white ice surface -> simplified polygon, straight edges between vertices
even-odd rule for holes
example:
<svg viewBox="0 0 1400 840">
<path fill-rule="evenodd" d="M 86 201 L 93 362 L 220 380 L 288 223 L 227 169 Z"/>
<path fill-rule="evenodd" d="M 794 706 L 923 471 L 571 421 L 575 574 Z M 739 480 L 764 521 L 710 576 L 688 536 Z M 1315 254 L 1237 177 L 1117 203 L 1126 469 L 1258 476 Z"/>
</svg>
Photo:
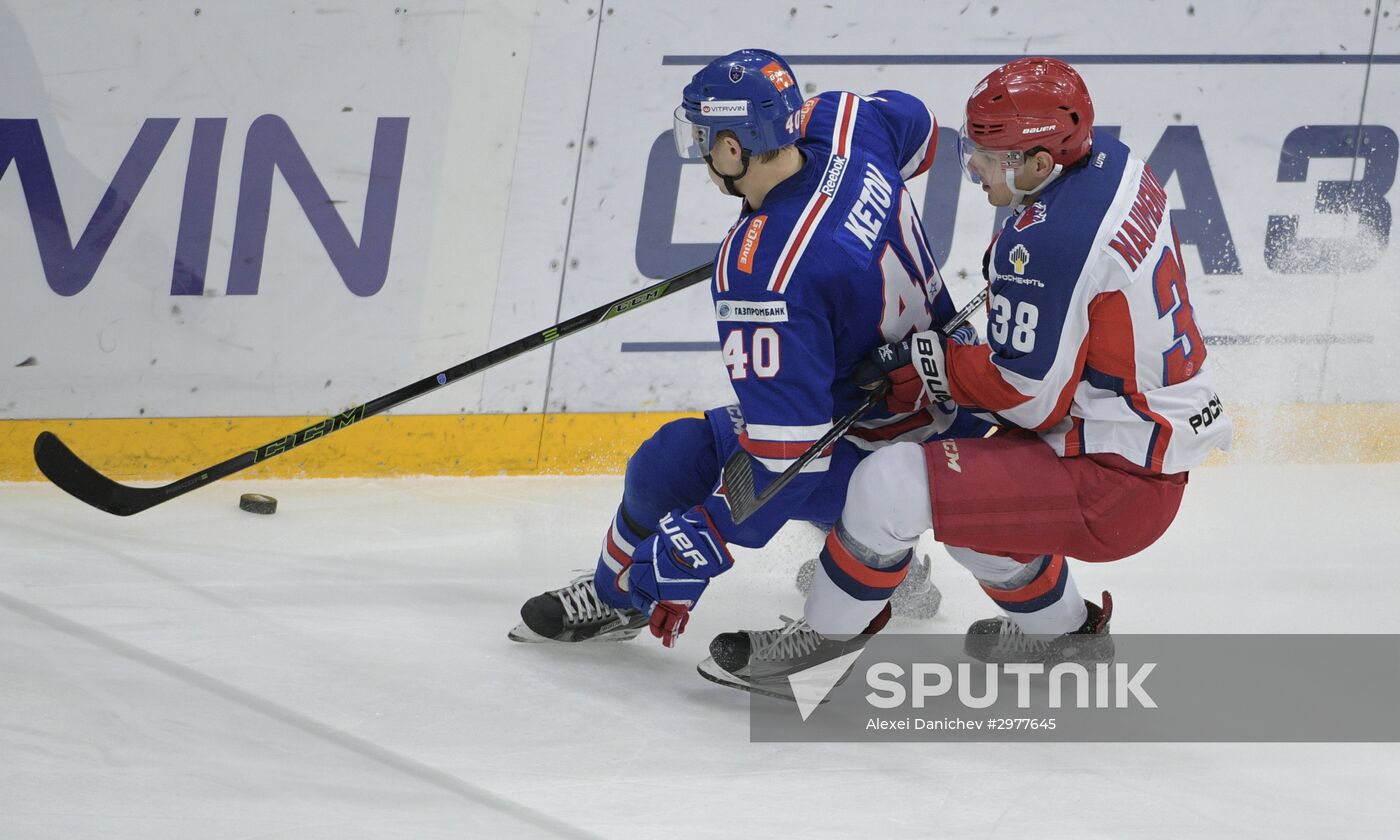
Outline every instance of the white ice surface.
<svg viewBox="0 0 1400 840">
<path fill-rule="evenodd" d="M 775 624 L 777 614 L 801 611 L 792 573 L 817 543 L 813 530 L 793 527 L 765 554 L 750 554 L 711 588 L 678 648 L 667 652 L 651 639 L 563 649 L 508 642 L 520 601 L 591 565 L 621 479 L 602 477 L 221 483 L 126 520 L 99 514 L 44 484 L 0 485 L 0 839 L 174 840 L 537 837 L 1179 838 L 1395 837 L 1400 828 L 1400 745 L 997 744 L 779 745 L 748 743 L 747 695 L 708 683 L 693 671 L 714 632 Z M 1113 565 L 1074 565 L 1085 595 L 1114 591 L 1116 632 L 1399 632 L 1400 465 L 1335 467 L 1250 465 L 1197 470 L 1173 530 L 1145 554 Z M 922 627 L 955 632 L 991 607 L 963 571 L 942 556 L 933 573 L 945 596 L 942 614 Z M 252 489 L 279 497 L 280 512 L 264 518 L 237 510 L 238 494 Z"/>
</svg>

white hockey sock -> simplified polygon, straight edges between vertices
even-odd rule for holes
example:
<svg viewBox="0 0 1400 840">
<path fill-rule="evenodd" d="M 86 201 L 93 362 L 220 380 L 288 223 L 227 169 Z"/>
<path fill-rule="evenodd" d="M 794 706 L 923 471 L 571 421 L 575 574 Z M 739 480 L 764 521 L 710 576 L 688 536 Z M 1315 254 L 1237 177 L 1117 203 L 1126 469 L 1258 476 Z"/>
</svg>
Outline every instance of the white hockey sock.
<svg viewBox="0 0 1400 840">
<path fill-rule="evenodd" d="M 1087 609 L 1064 557 L 1047 555 L 1025 565 L 1008 557 L 986 554 L 965 548 L 945 546 L 954 560 L 972 572 L 987 593 L 1009 619 L 1028 635 L 1057 635 L 1077 630 L 1087 618 Z M 1036 609 L 1024 610 L 1029 604 L 1036 604 Z"/>
<path fill-rule="evenodd" d="M 806 601 L 804 616 L 808 625 L 823 636 L 841 639 L 850 638 L 862 632 L 887 604 L 887 600 L 868 601 L 857 599 L 843 590 L 833 581 L 822 563 L 818 562 L 815 566 L 811 588 Z"/>
</svg>

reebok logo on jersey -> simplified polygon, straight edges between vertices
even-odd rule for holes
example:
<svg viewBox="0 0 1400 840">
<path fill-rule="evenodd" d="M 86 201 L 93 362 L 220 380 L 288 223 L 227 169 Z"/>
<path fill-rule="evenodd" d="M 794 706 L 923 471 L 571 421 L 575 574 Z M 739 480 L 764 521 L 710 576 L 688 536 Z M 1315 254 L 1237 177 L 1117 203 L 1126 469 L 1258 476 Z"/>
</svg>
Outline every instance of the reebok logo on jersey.
<svg viewBox="0 0 1400 840">
<path fill-rule="evenodd" d="M 747 274 L 752 274 L 754 256 L 758 247 L 762 229 L 766 221 L 766 216 L 755 216 L 750 223 L 742 239 L 737 262 L 737 268 Z"/>
<path fill-rule="evenodd" d="M 714 100 L 701 103 L 700 109 L 702 114 L 710 116 L 747 116 L 749 112 L 749 102 L 745 100 Z"/>
<path fill-rule="evenodd" d="M 833 155 L 828 165 L 820 191 L 829 197 L 834 197 L 843 173 L 848 161 L 846 157 L 839 155 Z"/>
<path fill-rule="evenodd" d="M 1012 265 L 1013 270 L 1016 275 L 1024 275 L 1025 267 L 1030 262 L 1030 256 L 1029 251 L 1023 243 L 1018 243 L 1011 250 L 1008 257 Z"/>
<path fill-rule="evenodd" d="M 792 78 L 778 62 L 774 61 L 763 67 L 762 71 L 770 81 L 778 92 L 781 92 L 792 86 L 794 82 Z"/>
<path fill-rule="evenodd" d="M 733 300 L 724 300 L 716 302 L 716 321 L 734 321 L 768 323 L 788 322 L 786 300 L 760 302 Z"/>
<path fill-rule="evenodd" d="M 1047 208 L 1044 203 L 1038 201 L 1022 211 L 1017 217 L 1013 225 L 1015 230 L 1022 231 L 1032 226 L 1045 221 L 1047 217 Z"/>
<path fill-rule="evenodd" d="M 885 222 L 892 204 L 892 188 L 889 182 L 872 163 L 867 163 L 861 194 L 849 213 L 844 226 L 855 235 L 868 250 L 872 248 Z"/>
</svg>

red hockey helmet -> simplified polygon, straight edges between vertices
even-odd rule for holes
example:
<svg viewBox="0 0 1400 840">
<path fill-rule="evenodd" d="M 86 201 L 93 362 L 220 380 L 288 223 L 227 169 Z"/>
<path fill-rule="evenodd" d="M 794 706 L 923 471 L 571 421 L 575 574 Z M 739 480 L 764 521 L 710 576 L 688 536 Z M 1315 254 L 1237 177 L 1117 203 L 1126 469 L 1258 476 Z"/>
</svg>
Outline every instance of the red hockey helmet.
<svg viewBox="0 0 1400 840">
<path fill-rule="evenodd" d="M 1035 148 L 1045 148 L 1060 167 L 1067 167 L 1086 157 L 1091 147 L 1094 110 L 1087 88 L 1079 74 L 1065 62 L 1049 57 L 1028 57 L 1009 62 L 993 71 L 977 85 L 967 102 L 962 142 L 965 170 L 972 154 L 979 151 L 994 152 L 1005 170 L 1019 168 L 1025 154 Z M 978 180 L 976 173 L 968 169 L 969 179 Z"/>
</svg>

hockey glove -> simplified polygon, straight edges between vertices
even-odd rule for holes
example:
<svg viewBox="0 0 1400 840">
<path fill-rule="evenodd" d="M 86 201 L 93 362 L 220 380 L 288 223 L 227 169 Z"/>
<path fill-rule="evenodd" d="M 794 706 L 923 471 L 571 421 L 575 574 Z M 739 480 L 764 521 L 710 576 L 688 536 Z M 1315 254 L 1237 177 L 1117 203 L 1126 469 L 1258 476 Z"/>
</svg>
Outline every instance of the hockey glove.
<svg viewBox="0 0 1400 840">
<path fill-rule="evenodd" d="M 888 379 L 890 388 L 885 401 L 888 411 L 898 414 L 913 412 L 926 406 L 929 402 L 913 364 L 910 340 L 906 340 L 884 345 L 873 350 L 866 359 L 858 364 L 852 374 L 853 381 L 864 390 L 873 391 Z"/>
<path fill-rule="evenodd" d="M 857 365 L 852 378 L 863 390 L 873 390 L 886 380 L 890 382 L 890 391 L 885 405 L 893 413 L 908 413 L 927 407 L 931 398 L 941 401 L 949 400 L 943 356 L 944 342 L 951 341 L 966 344 L 979 344 L 977 332 L 971 325 L 964 324 L 946 338 L 936 331 L 917 333 L 909 339 L 877 347 L 865 361 Z M 936 371 L 937 375 L 930 377 L 929 370 Z"/>
<path fill-rule="evenodd" d="M 689 612 L 698 601 L 712 577 L 730 568 L 734 562 L 724 541 L 716 532 L 703 510 L 697 507 L 688 512 L 672 511 L 661 519 L 658 531 L 638 546 L 628 573 L 628 584 L 633 605 L 650 619 L 649 623 L 652 634 L 661 639 L 665 646 L 672 647 L 688 622 Z"/>
</svg>

